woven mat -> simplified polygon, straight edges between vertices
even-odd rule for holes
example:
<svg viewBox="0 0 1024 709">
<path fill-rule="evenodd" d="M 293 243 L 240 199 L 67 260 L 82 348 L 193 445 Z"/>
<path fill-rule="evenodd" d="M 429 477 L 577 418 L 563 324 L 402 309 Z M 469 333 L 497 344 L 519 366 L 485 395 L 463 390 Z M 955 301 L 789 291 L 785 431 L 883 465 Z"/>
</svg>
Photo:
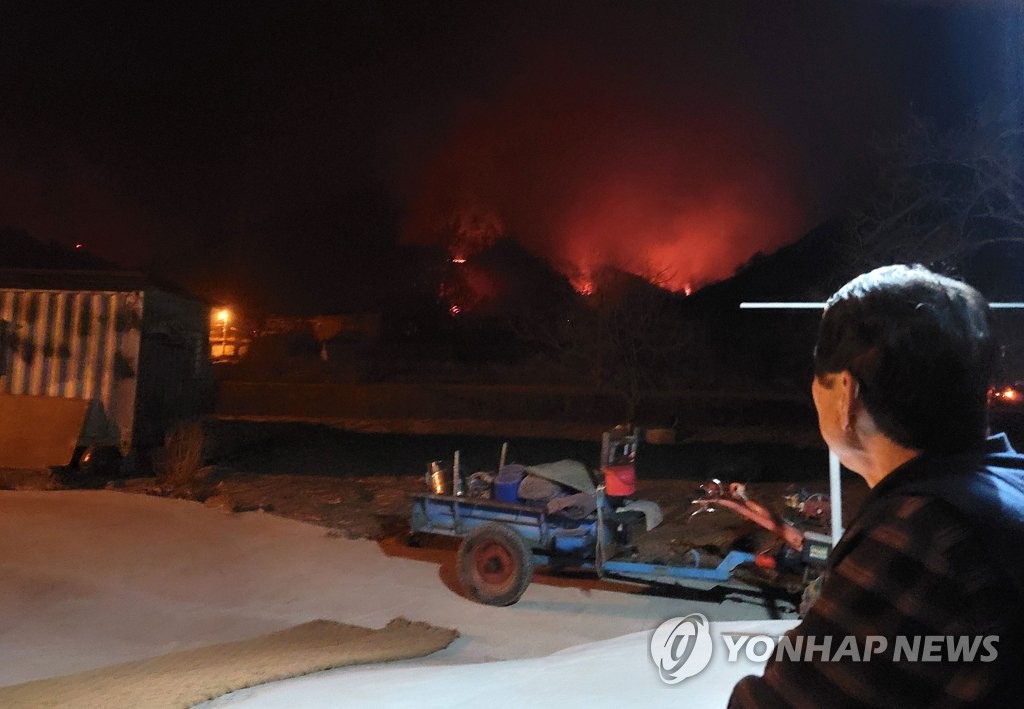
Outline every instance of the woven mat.
<svg viewBox="0 0 1024 709">
<path fill-rule="evenodd" d="M 0 706 L 6 709 L 54 707 L 136 707 L 155 708 L 188 707 L 239 689 L 337 667 L 380 662 L 424 656 L 446 647 L 459 635 L 457 631 L 399 618 L 378 630 L 323 620 L 317 620 L 274 633 L 245 640 L 214 645 L 106 667 L 65 676 L 0 687 Z"/>
</svg>

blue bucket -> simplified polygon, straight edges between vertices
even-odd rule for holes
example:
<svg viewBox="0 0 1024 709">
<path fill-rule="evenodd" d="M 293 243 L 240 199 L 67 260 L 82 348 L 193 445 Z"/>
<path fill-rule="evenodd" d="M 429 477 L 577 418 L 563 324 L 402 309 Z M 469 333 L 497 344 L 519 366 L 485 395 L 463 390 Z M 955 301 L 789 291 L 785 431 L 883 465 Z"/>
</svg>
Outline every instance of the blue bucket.
<svg viewBox="0 0 1024 709">
<path fill-rule="evenodd" d="M 518 492 L 520 484 L 525 474 L 525 466 L 517 464 L 509 464 L 500 469 L 494 481 L 494 499 L 501 502 L 512 503 L 516 503 L 519 501 Z"/>
</svg>

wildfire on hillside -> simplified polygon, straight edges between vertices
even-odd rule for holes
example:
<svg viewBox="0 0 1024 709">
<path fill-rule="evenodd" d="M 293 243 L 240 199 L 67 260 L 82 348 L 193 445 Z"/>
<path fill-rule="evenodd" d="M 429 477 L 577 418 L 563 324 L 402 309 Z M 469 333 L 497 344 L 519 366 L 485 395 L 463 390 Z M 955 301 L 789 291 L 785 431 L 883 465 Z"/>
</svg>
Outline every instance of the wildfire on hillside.
<svg viewBox="0 0 1024 709">
<path fill-rule="evenodd" d="M 467 259 L 506 236 L 559 269 L 581 293 L 594 288 L 592 279 L 579 276 L 607 266 L 632 273 L 680 294 L 729 276 L 756 252 L 775 250 L 804 232 L 813 216 L 803 213 L 799 176 L 787 147 L 787 129 L 720 97 L 691 97 L 676 105 L 608 72 L 603 75 L 555 64 L 533 74 L 535 80 L 499 88 L 487 103 L 464 107 L 449 136 L 422 169 L 405 225 L 403 239 L 411 243 L 443 244 L 453 259 Z M 694 110 L 693 98 L 700 98 L 700 111 Z"/>
<path fill-rule="evenodd" d="M 581 295 L 586 296 L 592 296 L 595 292 L 595 284 L 589 277 L 583 280 L 574 280 L 572 281 L 574 289 Z"/>
<path fill-rule="evenodd" d="M 453 317 L 480 310 L 499 295 L 499 287 L 489 273 L 464 259 L 458 260 L 453 258 L 451 263 L 458 268 L 451 269 L 444 276 L 438 290 L 438 296 L 447 306 L 449 314 Z"/>
<path fill-rule="evenodd" d="M 689 296 L 694 290 L 693 281 L 678 277 L 678 271 L 667 266 L 676 256 L 677 252 L 668 247 L 652 247 L 645 253 L 637 253 L 620 261 L 610 249 L 600 253 L 589 244 L 586 237 L 580 237 L 559 262 L 559 270 L 579 295 L 592 296 L 600 289 L 596 275 L 607 267 L 636 275 L 661 288 Z M 500 287 L 471 259 L 507 235 L 499 231 L 500 219 L 491 220 L 486 230 L 459 230 L 446 245 L 450 264 L 459 268 L 450 271 L 441 287 L 440 297 L 450 302 L 456 296 L 462 304 L 456 309 L 460 312 L 477 309 L 480 305 L 496 295 Z M 473 219 L 457 217 L 450 220 L 452 224 L 471 224 Z"/>
</svg>

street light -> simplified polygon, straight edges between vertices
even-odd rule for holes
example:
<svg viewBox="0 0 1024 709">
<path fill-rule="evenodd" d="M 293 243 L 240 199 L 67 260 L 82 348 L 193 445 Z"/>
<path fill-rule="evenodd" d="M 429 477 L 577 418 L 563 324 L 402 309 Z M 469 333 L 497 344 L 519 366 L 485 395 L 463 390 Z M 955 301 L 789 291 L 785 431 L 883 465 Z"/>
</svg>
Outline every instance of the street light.
<svg viewBox="0 0 1024 709">
<path fill-rule="evenodd" d="M 223 308 L 218 311 L 216 318 L 221 322 L 222 329 L 221 346 L 221 359 L 226 359 L 226 330 L 228 322 L 230 318 L 230 312 L 227 308 Z"/>
</svg>

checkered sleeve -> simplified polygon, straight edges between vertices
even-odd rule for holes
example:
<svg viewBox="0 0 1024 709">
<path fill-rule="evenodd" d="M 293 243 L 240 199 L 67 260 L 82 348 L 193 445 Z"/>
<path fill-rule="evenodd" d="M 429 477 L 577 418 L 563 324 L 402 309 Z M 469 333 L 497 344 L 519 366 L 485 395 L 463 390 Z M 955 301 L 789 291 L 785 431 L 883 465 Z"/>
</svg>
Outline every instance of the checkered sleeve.
<svg viewBox="0 0 1024 709">
<path fill-rule="evenodd" d="M 897 660 L 894 650 L 900 637 L 925 641 L 928 636 L 997 636 L 1003 631 L 1000 606 L 1006 603 L 1005 585 L 986 557 L 979 541 L 951 507 L 931 497 L 896 496 L 879 502 L 866 519 L 859 520 L 850 531 L 845 553 L 822 584 L 821 594 L 800 625 L 789 632 L 788 647 L 802 647 L 797 660 L 777 652 L 769 661 L 762 677 L 748 676 L 736 684 L 729 707 L 810 706 L 942 707 L 971 705 L 986 701 L 1002 668 L 998 662 L 970 661 L 907 661 L 907 651 Z M 835 658 L 847 636 L 855 637 L 857 653 Z M 868 638 L 884 638 L 886 650 L 867 655 Z"/>
</svg>

